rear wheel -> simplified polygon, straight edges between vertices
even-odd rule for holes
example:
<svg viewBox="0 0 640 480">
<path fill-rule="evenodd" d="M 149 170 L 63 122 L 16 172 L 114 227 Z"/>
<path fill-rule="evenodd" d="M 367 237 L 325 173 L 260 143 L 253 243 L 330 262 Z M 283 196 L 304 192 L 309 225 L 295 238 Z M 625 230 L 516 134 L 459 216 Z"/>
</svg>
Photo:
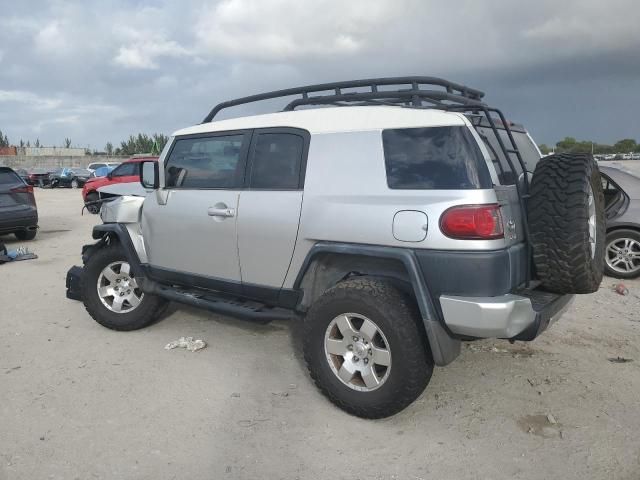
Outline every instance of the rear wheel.
<svg viewBox="0 0 640 480">
<path fill-rule="evenodd" d="M 85 202 L 86 207 L 89 212 L 93 214 L 98 214 L 100 210 L 100 205 L 98 204 L 91 204 L 91 202 L 95 202 L 99 200 L 99 197 L 97 192 L 92 192 L 88 194 L 87 194 Z"/>
<path fill-rule="evenodd" d="M 616 230 L 608 234 L 606 239 L 605 268 L 607 275 L 617 278 L 635 278 L 640 276 L 640 232 L 637 231 L 624 229 L 625 230 Z"/>
<path fill-rule="evenodd" d="M 359 277 L 341 282 L 327 291 L 312 305 L 305 319 L 304 336 L 304 354 L 310 374 L 318 387 L 332 402 L 349 413 L 366 418 L 381 418 L 390 416 L 404 409 L 421 394 L 429 382 L 433 369 L 433 363 L 426 341 L 419 313 L 412 299 L 385 280 Z"/>
<path fill-rule="evenodd" d="M 92 318 L 105 327 L 115 330 L 127 331 L 139 329 L 149 325 L 158 319 L 167 303 L 164 299 L 142 292 L 133 274 L 123 249 L 116 243 L 97 250 L 87 261 L 84 268 L 81 287 L 82 297 L 85 307 Z"/>
<path fill-rule="evenodd" d="M 75 178 L 73 178 L 70 185 L 71 185 L 71 188 L 79 188 L 79 183 L 77 179 Z"/>
<path fill-rule="evenodd" d="M 587 154 L 557 154 L 545 157 L 537 164 L 531 185 L 531 197 L 528 204 L 528 218 L 536 272 L 545 289 L 558 293 L 592 293 L 598 289 L 603 276 L 605 237 L 604 200 L 599 170 L 592 156 Z"/>
<path fill-rule="evenodd" d="M 32 240 L 36 237 L 37 231 L 36 227 L 30 230 L 26 230 L 18 231 L 14 233 L 17 239 L 23 241 Z"/>
</svg>

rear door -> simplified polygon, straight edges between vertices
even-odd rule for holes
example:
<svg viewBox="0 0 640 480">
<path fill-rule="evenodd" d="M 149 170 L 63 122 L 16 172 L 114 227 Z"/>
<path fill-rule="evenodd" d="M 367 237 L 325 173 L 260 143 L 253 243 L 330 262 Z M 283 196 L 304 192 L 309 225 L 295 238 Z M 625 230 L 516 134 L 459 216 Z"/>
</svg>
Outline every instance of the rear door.
<svg viewBox="0 0 640 480">
<path fill-rule="evenodd" d="M 246 189 L 241 193 L 238 211 L 238 245 L 244 290 L 246 295 L 262 300 L 273 300 L 282 286 L 291 261 L 297 236 L 303 195 L 304 178 L 309 141 L 309 133 L 303 130 L 288 128 L 255 129 L 252 140 L 245 183 Z"/>
<path fill-rule="evenodd" d="M 154 275 L 162 280 L 192 285 L 215 290 L 230 290 L 235 284 L 239 291 L 241 279 L 238 251 L 236 225 L 238 214 L 238 200 L 243 186 L 246 156 L 251 136 L 250 132 L 235 131 L 220 133 L 182 137 L 175 140 L 164 162 L 164 190 L 146 198 L 142 215 L 142 228 L 148 259 Z"/>
</svg>

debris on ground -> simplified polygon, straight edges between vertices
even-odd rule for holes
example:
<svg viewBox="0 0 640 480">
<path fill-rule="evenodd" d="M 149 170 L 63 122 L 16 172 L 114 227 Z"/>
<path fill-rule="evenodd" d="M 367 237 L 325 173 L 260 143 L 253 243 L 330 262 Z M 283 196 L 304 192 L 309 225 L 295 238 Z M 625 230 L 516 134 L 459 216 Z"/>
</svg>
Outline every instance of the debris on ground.
<svg viewBox="0 0 640 480">
<path fill-rule="evenodd" d="M 634 360 L 633 359 L 622 357 L 619 356 L 617 357 L 608 358 L 609 361 L 613 363 L 626 363 L 631 362 Z"/>
<path fill-rule="evenodd" d="M 613 284 L 613 291 L 621 295 L 625 296 L 629 294 L 629 290 L 623 283 Z"/>
<path fill-rule="evenodd" d="M 551 413 L 547 414 L 547 419 L 550 424 L 557 424 L 557 422 L 555 418 Z"/>
<path fill-rule="evenodd" d="M 8 250 L 0 250 L 0 264 L 9 262 L 14 261 L 19 261 L 39 258 L 26 247 L 23 246 L 16 249 Z"/>
<path fill-rule="evenodd" d="M 177 340 L 173 341 L 169 343 L 165 346 L 165 350 L 170 350 L 176 348 L 185 348 L 190 351 L 193 352 L 203 349 L 207 346 L 206 342 L 200 339 L 193 340 L 193 337 L 181 337 Z"/>
</svg>

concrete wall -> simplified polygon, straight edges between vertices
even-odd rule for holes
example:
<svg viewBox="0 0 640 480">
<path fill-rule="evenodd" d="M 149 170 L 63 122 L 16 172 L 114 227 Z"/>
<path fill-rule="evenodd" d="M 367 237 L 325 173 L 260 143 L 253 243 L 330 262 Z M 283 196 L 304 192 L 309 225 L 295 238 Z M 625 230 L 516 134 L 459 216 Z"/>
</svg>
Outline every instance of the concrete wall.
<svg viewBox="0 0 640 480">
<path fill-rule="evenodd" d="M 15 168 L 26 168 L 41 167 L 45 168 L 56 167 L 86 167 L 88 164 L 96 162 L 121 162 L 130 157 L 114 156 L 110 157 L 106 156 L 35 156 L 17 155 L 15 156 L 0 156 L 0 165 Z"/>
<path fill-rule="evenodd" d="M 85 156 L 87 151 L 83 148 L 48 147 L 17 147 L 17 155 L 32 156 Z"/>
</svg>

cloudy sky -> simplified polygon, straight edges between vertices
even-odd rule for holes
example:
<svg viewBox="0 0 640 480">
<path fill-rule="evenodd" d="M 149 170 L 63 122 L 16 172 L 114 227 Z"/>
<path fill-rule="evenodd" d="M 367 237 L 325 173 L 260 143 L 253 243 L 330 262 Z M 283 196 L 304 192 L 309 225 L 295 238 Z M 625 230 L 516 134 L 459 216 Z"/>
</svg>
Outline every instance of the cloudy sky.
<svg viewBox="0 0 640 480">
<path fill-rule="evenodd" d="M 480 0 L 253 0 L 190 1 L 186 0 L 96 0 L 90 1 L 0 0 L 0 128 L 14 141 L 39 138 L 43 145 L 60 145 L 67 136 L 78 146 L 102 149 L 107 141 L 118 142 L 133 132 L 168 132 L 200 122 L 213 105 L 228 98 L 309 83 L 376 76 L 417 75 L 440 76 L 487 91 L 487 100 L 527 126 L 538 142 L 552 143 L 567 135 L 609 143 L 626 136 L 640 140 L 640 5 L 634 0 L 538 0 L 534 1 Z M 234 114 L 262 111 L 263 106 L 235 110 Z"/>
</svg>

